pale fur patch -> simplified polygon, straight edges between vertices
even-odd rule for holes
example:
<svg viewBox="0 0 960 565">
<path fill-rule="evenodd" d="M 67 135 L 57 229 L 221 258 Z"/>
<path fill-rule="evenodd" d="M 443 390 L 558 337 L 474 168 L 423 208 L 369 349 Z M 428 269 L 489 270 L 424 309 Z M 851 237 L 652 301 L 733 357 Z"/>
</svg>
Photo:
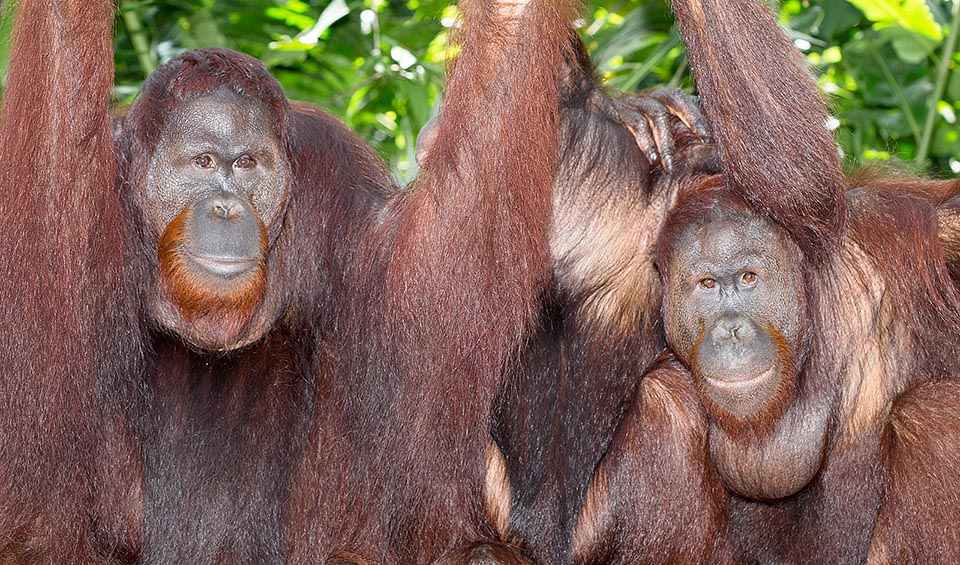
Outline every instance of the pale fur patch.
<svg viewBox="0 0 960 565">
<path fill-rule="evenodd" d="M 838 350 L 848 352 L 848 357 L 840 360 L 841 366 L 847 368 L 842 394 L 841 413 L 845 438 L 854 442 L 862 434 L 874 431 L 889 410 L 889 399 L 901 387 L 902 359 L 898 352 L 907 350 L 907 331 L 885 295 L 886 289 L 883 279 L 872 260 L 853 243 L 847 242 L 830 269 L 836 274 L 822 304 L 855 305 L 859 307 L 825 312 L 828 324 L 821 324 L 821 328 L 834 327 L 837 334 L 828 336 L 824 343 L 834 345 Z M 869 309 L 859 305 L 875 305 Z M 849 265 L 857 265 L 855 270 L 850 269 Z"/>
<path fill-rule="evenodd" d="M 866 564 L 869 565 L 881 565 L 888 564 L 890 560 L 886 541 L 879 536 L 875 536 L 868 553 Z"/>
<path fill-rule="evenodd" d="M 577 524 L 571 536 L 571 546 L 574 563 L 584 560 L 584 553 L 594 547 L 610 514 L 610 501 L 608 480 L 602 463 L 597 469 L 589 485 Z"/>
<path fill-rule="evenodd" d="M 522 15 L 523 11 L 528 5 L 532 3 L 532 0 L 497 0 L 496 5 L 498 13 L 502 16 L 508 18 L 518 18 Z"/>
<path fill-rule="evenodd" d="M 653 264 L 654 250 L 663 222 L 674 197 L 673 193 L 655 197 L 648 202 L 637 196 L 643 193 L 642 187 L 627 187 L 626 193 L 637 192 L 625 197 L 610 196 L 605 202 L 587 204 L 558 194 L 554 201 L 554 221 L 551 226 L 550 241 L 551 256 L 556 257 L 566 286 L 589 291 L 580 313 L 616 331 L 631 332 L 648 321 L 642 318 L 649 304 L 660 302 L 660 281 Z"/>
<path fill-rule="evenodd" d="M 888 304 L 884 301 L 873 331 L 857 349 L 853 356 L 853 363 L 848 374 L 842 407 L 842 413 L 846 422 L 845 430 L 852 440 L 860 434 L 875 430 L 889 410 L 889 400 L 900 386 L 903 369 L 900 365 L 904 359 L 899 359 L 895 352 L 905 350 L 906 332 Z"/>
<path fill-rule="evenodd" d="M 504 455 L 492 439 L 487 446 L 485 455 L 486 465 L 486 475 L 483 487 L 483 495 L 484 507 L 491 524 L 502 539 L 506 541 L 508 532 L 512 491 L 508 475 Z"/>
</svg>

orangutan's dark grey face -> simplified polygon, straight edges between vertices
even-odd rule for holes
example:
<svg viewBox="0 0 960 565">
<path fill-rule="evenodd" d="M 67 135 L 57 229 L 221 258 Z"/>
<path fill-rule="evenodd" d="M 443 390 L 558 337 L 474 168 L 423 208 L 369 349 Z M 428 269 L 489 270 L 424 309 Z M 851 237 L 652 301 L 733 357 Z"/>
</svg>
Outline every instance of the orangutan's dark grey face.
<svg viewBox="0 0 960 565">
<path fill-rule="evenodd" d="M 262 103 L 243 97 L 223 87 L 211 93 L 183 102 L 173 111 L 149 165 L 141 208 L 157 239 L 160 274 L 154 317 L 161 325 L 199 348 L 227 348 L 244 333 L 243 329 L 257 310 L 266 284 L 266 261 L 272 235 L 278 233 L 287 201 L 289 167 L 269 111 Z"/>
<path fill-rule="evenodd" d="M 802 309 L 802 288 L 795 257 L 784 243 L 783 237 L 764 221 L 746 214 L 730 213 L 707 223 L 687 228 L 674 244 L 671 262 L 665 273 L 665 308 L 669 340 L 676 353 L 691 367 L 702 389 L 715 407 L 735 417 L 750 419 L 766 411 L 781 387 L 793 382 L 793 363 L 800 337 L 800 320 Z"/>
</svg>

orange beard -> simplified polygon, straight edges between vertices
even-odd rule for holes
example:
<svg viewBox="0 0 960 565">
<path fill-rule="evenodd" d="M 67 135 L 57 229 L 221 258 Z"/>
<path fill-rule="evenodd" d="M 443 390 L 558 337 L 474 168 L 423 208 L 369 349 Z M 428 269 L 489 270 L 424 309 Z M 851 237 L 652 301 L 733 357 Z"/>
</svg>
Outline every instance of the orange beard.
<svg viewBox="0 0 960 565">
<path fill-rule="evenodd" d="M 187 220 L 194 209 L 188 208 L 170 223 L 161 236 L 158 246 L 158 257 L 164 293 L 205 341 L 228 345 L 236 340 L 255 312 L 264 294 L 266 281 L 267 232 L 262 220 L 257 216 L 261 234 L 260 260 L 256 269 L 228 280 L 200 272 L 184 257 L 184 246 L 187 239 L 186 228 Z"/>
<path fill-rule="evenodd" d="M 736 415 L 714 399 L 705 387 L 701 369 L 697 361 L 697 352 L 706 332 L 702 330 L 692 347 L 690 367 L 693 373 L 703 404 L 712 420 L 718 424 L 732 437 L 746 438 L 751 437 L 763 437 L 774 429 L 796 393 L 795 389 L 797 379 L 794 367 L 794 360 L 796 353 L 780 332 L 771 324 L 765 328 L 774 342 L 777 350 L 776 375 L 778 379 L 776 391 L 764 405 L 750 416 L 746 417 Z"/>
</svg>

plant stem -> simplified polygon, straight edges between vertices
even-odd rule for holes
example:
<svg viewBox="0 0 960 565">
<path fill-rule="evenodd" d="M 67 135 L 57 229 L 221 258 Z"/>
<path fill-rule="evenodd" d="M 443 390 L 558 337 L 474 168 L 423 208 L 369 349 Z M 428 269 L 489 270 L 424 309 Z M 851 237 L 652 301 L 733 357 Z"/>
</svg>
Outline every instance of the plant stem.
<svg viewBox="0 0 960 565">
<path fill-rule="evenodd" d="M 685 55 L 681 57 L 676 70 L 672 76 L 669 82 L 669 86 L 675 88 L 679 87 L 684 75 L 688 68 L 688 59 Z"/>
<path fill-rule="evenodd" d="M 920 143 L 922 135 L 919 125 L 911 110 L 908 102 L 900 85 L 887 64 L 876 49 L 872 49 L 871 53 L 875 61 L 885 76 L 900 104 L 902 110 L 913 135 L 915 142 Z"/>
<path fill-rule="evenodd" d="M 670 51 L 680 44 L 679 36 L 674 33 L 658 48 L 654 54 L 650 57 L 620 85 L 623 91 L 633 91 L 637 86 L 645 77 L 648 74 L 669 55 Z"/>
<path fill-rule="evenodd" d="M 929 101 L 922 138 L 917 151 L 916 162 L 921 165 L 926 161 L 938 112 L 937 107 L 946 87 L 950 71 L 950 66 L 960 33 L 960 0 L 954 0 L 952 8 L 952 19 L 950 31 L 946 40 L 942 57 L 938 66 L 937 77 L 933 92 Z"/>
<path fill-rule="evenodd" d="M 139 15 L 136 10 L 132 8 L 128 8 L 130 2 L 125 0 L 121 0 L 119 7 L 129 38 L 137 56 L 145 77 L 149 75 L 157 66 L 157 61 L 155 55 L 149 46 L 150 42 Z"/>
</svg>

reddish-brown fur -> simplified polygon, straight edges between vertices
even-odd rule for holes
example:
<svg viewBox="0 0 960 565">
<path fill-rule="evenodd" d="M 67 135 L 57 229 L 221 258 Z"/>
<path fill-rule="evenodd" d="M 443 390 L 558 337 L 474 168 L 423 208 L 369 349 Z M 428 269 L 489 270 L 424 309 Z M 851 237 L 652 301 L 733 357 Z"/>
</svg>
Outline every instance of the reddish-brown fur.
<svg viewBox="0 0 960 565">
<path fill-rule="evenodd" d="M 593 72 L 584 46 L 571 28 L 570 40 L 576 47 L 576 58 L 570 58 L 566 66 L 561 115 L 561 151 L 558 177 L 554 186 L 554 216 L 549 239 L 554 276 L 544 297 L 539 326 L 522 351 L 516 368 L 506 381 L 498 398 L 494 435 L 503 452 L 509 487 L 507 536 L 539 563 L 570 562 L 570 542 L 586 493 L 586 486 L 640 377 L 665 346 L 660 319 L 660 283 L 652 262 L 656 236 L 675 195 L 669 179 L 685 170 L 711 169 L 715 163 L 712 147 L 699 141 L 674 115 L 667 125 L 658 125 L 657 135 L 671 134 L 676 144 L 672 174 L 643 156 L 631 131 L 645 116 L 625 114 L 627 105 L 653 101 L 640 94 L 612 98 L 603 92 Z"/>
<path fill-rule="evenodd" d="M 695 515 L 711 528 L 728 529 L 734 558 L 748 562 L 833 563 L 860 562 L 944 562 L 960 554 L 960 486 L 956 453 L 960 447 L 960 413 L 949 406 L 957 400 L 960 341 L 960 301 L 949 277 L 938 234 L 936 198 L 931 198 L 928 182 L 905 180 L 848 185 L 842 174 L 833 139 L 824 127 L 827 112 L 797 53 L 766 6 L 753 0 L 673 0 L 707 115 L 721 154 L 725 187 L 712 206 L 729 207 L 737 198 L 784 231 L 797 248 L 793 258 L 802 269 L 807 331 L 797 350 L 797 386 L 779 391 L 789 408 L 768 432 L 734 439 L 727 448 L 763 456 L 742 459 L 743 465 L 766 465 L 772 458 L 776 472 L 790 472 L 791 460 L 781 458 L 779 439 L 799 422 L 825 434 L 816 475 L 794 495 L 760 502 L 728 492 L 726 513 L 706 508 Z M 605 545 L 614 549 L 657 540 L 666 530 L 646 531 L 649 500 L 640 488 L 621 491 L 616 519 L 637 529 L 624 528 Z M 682 204 L 670 224 L 683 229 L 683 218 L 711 213 L 694 197 L 688 207 Z M 713 436 L 723 424 L 706 404 L 706 420 L 697 427 Z M 672 487 L 679 494 L 703 486 L 703 474 Z M 647 468 L 642 464 L 620 470 L 614 480 L 627 481 Z M 698 469 L 703 452 L 695 451 L 681 463 L 689 470 Z M 684 556 L 684 562 L 712 562 L 718 558 L 705 552 Z M 607 455 L 620 458 L 632 452 L 628 445 Z M 711 478 L 706 492 L 714 492 L 717 477 Z"/>
<path fill-rule="evenodd" d="M 956 449 L 960 442 L 960 383 L 944 380 L 919 384 L 898 397 L 892 408 L 890 422 L 882 438 L 888 485 L 885 501 L 879 515 L 869 560 L 874 563 L 944 563 L 955 560 L 960 542 L 960 525 L 956 523 L 957 513 L 956 504 L 960 499 L 960 450 Z"/>
<path fill-rule="evenodd" d="M 707 415 L 702 406 L 696 384 L 686 368 L 670 354 L 664 354 L 650 367 L 631 368 L 634 383 L 602 459 L 594 470 L 582 506 L 578 506 L 570 547 L 570 561 L 577 564 L 638 563 L 731 563 L 733 556 L 726 532 L 728 525 L 728 497 L 709 460 Z M 716 187 L 716 179 L 694 170 L 676 176 L 669 181 L 679 187 L 696 187 L 707 192 Z"/>
<path fill-rule="evenodd" d="M 437 559 L 523 561 L 510 547 L 487 541 L 494 537 L 481 498 L 492 398 L 503 368 L 520 343 L 546 277 L 547 223 L 559 142 L 557 84 L 574 6 L 536 1 L 524 8 L 469 1 L 462 4 L 461 52 L 452 69 L 437 142 L 414 186 L 397 195 L 380 161 L 354 136 L 316 108 L 288 104 L 275 81 L 252 59 L 219 49 L 192 54 L 153 75 L 118 128 L 122 172 L 116 174 L 108 112 L 111 77 L 111 2 L 21 0 L 2 125 L 4 240 L 0 245 L 3 282 L 0 447 L 0 553 L 22 562 L 322 562 L 335 554 L 354 562 L 421 563 Z M 147 320 L 158 265 L 156 229 L 145 222 L 141 207 L 146 166 L 177 103 L 223 86 L 265 104 L 291 166 L 290 200 L 284 219 L 270 232 L 266 285 L 259 305 L 281 305 L 284 314 L 259 341 L 228 354 L 194 351 Z M 517 21 L 503 21 L 511 9 Z"/>
<path fill-rule="evenodd" d="M 708 456 L 706 415 L 699 405 L 696 386 L 686 369 L 670 355 L 664 355 L 642 379 L 607 452 L 592 481 L 572 542 L 574 564 L 701 563 L 733 563 L 727 538 L 727 495 L 712 469 Z"/>
<path fill-rule="evenodd" d="M 113 15 L 112 3 L 71 0 L 60 2 L 21 2 L 0 118 L 0 182 L 4 196 L 0 201 L 0 329 L 0 413 L 0 531 L 3 539 L 30 541 L 21 548 L 19 560 L 24 563 L 56 563 L 61 557 L 89 551 L 85 511 L 92 497 L 89 424 L 87 417 L 94 408 L 95 375 L 103 363 L 101 326 L 113 321 L 103 315 L 114 292 L 118 292 L 122 246 L 119 205 L 110 195 L 115 166 L 108 118 L 112 72 L 103 63 L 112 59 L 110 32 Z M 58 60 L 57 80 L 50 80 L 49 68 L 37 63 Z M 96 285 L 106 291 L 92 295 L 87 290 Z M 82 221 L 64 221 L 65 213 Z"/>
<path fill-rule="evenodd" d="M 351 305 L 359 312 L 346 320 L 344 341 L 363 350 L 343 357 L 354 383 L 331 382 L 333 389 L 348 384 L 362 401 L 346 414 L 364 424 L 367 449 L 354 450 L 352 466 L 379 479 L 370 486 L 388 509 L 380 523 L 367 525 L 347 539 L 363 540 L 375 526 L 381 528 L 392 547 L 388 560 L 409 564 L 458 550 L 450 546 L 452 540 L 476 541 L 494 534 L 482 516 L 480 502 L 490 404 L 508 354 L 517 348 L 545 275 L 545 239 L 557 143 L 557 78 L 563 50 L 555 39 L 573 13 L 535 2 L 525 10 L 515 29 L 528 29 L 529 37 L 516 39 L 503 28 L 480 26 L 496 17 L 493 5 L 464 4 L 463 50 L 449 76 L 449 88 L 435 144 L 414 187 L 392 202 L 376 235 L 363 249 L 364 259 L 359 261 L 355 297 L 379 296 Z M 300 511 L 337 523 L 343 516 L 330 506 L 324 475 L 313 475 L 302 485 Z M 310 457 L 328 459 L 323 449 L 315 449 Z M 518 61 L 523 61 L 524 72 L 514 72 Z M 489 277 L 489 270 L 511 272 Z M 309 529 L 304 536 L 325 535 Z"/>
</svg>

